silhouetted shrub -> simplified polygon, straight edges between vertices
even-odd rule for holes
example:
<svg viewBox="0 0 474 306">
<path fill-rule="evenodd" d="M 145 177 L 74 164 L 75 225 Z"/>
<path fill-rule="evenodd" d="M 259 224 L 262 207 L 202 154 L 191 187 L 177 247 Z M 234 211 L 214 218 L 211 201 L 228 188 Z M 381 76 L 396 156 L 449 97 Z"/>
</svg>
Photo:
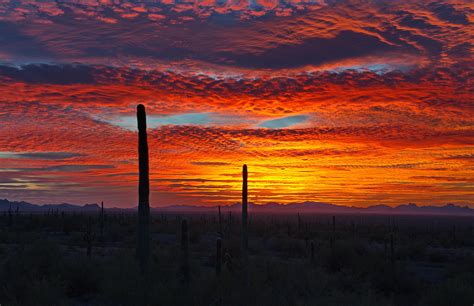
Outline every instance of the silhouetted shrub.
<svg viewBox="0 0 474 306">
<path fill-rule="evenodd" d="M 100 264 L 94 261 L 84 259 L 84 257 L 79 257 L 77 258 L 73 258 L 65 262 L 62 274 L 62 278 L 66 291 L 67 297 L 80 298 L 87 300 L 101 291 L 101 279 L 108 276 L 103 274 Z"/>
<path fill-rule="evenodd" d="M 468 284 L 457 280 L 450 280 L 446 282 L 429 290 L 422 298 L 419 304 L 425 306 L 435 306 L 458 305 L 471 305 L 474 300 L 474 288 L 473 283 Z"/>
</svg>

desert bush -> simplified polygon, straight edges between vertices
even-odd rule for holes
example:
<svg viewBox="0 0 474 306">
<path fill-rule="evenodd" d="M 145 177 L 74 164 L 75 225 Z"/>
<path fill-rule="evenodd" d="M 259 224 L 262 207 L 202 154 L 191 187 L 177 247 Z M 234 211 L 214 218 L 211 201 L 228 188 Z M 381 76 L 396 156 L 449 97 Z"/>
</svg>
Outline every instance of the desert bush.
<svg viewBox="0 0 474 306">
<path fill-rule="evenodd" d="M 420 300 L 419 305 L 426 306 L 434 306 L 457 305 L 471 305 L 474 300 L 474 287 L 472 282 L 468 283 L 456 279 L 454 280 L 450 280 L 429 290 Z"/>
<path fill-rule="evenodd" d="M 62 280 L 65 287 L 66 295 L 73 298 L 79 298 L 84 300 L 88 300 L 92 297 L 100 292 L 101 288 L 101 280 L 105 277 L 100 262 L 85 258 L 82 256 L 77 256 L 69 259 L 65 262 L 62 268 Z"/>
<path fill-rule="evenodd" d="M 57 245 L 47 241 L 37 241 L 30 245 L 17 247 L 12 250 L 1 267 L 0 274 L 0 288 L 4 288 L 0 293 L 0 301 L 5 301 L 5 304 L 21 305 L 47 305 L 50 300 L 56 298 L 62 298 L 62 291 L 58 277 L 63 257 Z"/>
</svg>

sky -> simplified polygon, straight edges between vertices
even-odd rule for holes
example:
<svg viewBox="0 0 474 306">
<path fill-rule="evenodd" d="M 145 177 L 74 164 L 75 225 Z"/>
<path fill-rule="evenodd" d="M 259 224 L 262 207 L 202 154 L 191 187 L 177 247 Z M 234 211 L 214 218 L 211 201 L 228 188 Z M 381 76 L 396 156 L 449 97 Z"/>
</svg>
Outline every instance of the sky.
<svg viewBox="0 0 474 306">
<path fill-rule="evenodd" d="M 363 207 L 380 204 L 395 205 L 410 203 L 433 205 L 452 203 L 474 207 L 474 5 L 473 1 L 291 0 L 178 0 L 148 1 L 106 0 L 54 1 L 46 0 L 1 0 L 0 5 L 0 198 L 38 203 L 103 203 L 109 207 L 131 207 L 137 204 L 137 151 L 136 104 L 143 103 L 147 109 L 152 206 L 182 205 L 226 205 L 241 201 L 241 166 L 247 163 L 249 171 L 249 201 L 259 204 L 316 201 Z"/>
</svg>

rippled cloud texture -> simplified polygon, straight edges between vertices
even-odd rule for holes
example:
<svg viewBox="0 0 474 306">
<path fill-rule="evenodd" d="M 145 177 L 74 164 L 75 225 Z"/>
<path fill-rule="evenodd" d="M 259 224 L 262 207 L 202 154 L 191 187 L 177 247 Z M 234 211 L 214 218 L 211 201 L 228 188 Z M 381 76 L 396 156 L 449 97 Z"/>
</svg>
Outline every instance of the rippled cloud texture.
<svg viewBox="0 0 474 306">
<path fill-rule="evenodd" d="M 229 204 L 239 201 L 241 164 L 249 164 L 250 200 L 257 203 L 315 200 L 347 205 L 399 204 L 413 202 L 422 205 L 452 203 L 473 205 L 474 197 L 474 63 L 472 52 L 474 37 L 474 4 L 470 1 L 274 1 L 270 0 L 242 1 L 56 1 L 0 1 L 0 197 L 44 203 L 105 201 L 108 206 L 134 206 L 136 201 L 137 167 L 135 108 L 137 103 L 145 103 L 148 112 L 153 206 L 176 204 L 201 205 Z"/>
</svg>

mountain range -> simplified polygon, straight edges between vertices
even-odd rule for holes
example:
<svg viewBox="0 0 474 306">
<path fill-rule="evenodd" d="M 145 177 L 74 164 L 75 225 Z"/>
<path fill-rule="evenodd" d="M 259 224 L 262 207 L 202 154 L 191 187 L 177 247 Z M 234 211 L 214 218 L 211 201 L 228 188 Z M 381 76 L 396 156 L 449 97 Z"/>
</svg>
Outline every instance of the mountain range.
<svg viewBox="0 0 474 306">
<path fill-rule="evenodd" d="M 364 208 L 351 206 L 343 206 L 320 202 L 314 202 L 308 201 L 288 204 L 283 204 L 272 202 L 260 205 L 249 203 L 249 211 L 259 213 L 344 213 L 348 214 L 355 213 L 380 214 L 405 214 L 434 215 L 474 215 L 474 210 L 466 206 L 460 206 L 453 204 L 448 204 L 441 206 L 419 206 L 413 203 L 401 205 L 393 207 L 385 205 L 377 205 Z M 0 212 L 10 210 L 18 210 L 22 212 L 42 212 L 53 211 L 76 212 L 96 212 L 101 208 L 97 203 L 92 204 L 78 205 L 65 203 L 59 204 L 46 204 L 42 205 L 32 204 L 24 201 L 18 202 L 5 199 L 0 199 Z M 172 205 L 163 207 L 151 207 L 152 212 L 193 212 L 195 213 L 216 211 L 217 207 L 199 206 Z M 223 212 L 233 211 L 237 212 L 241 210 L 240 202 L 230 205 L 221 207 Z M 137 208 L 117 208 L 107 208 L 108 211 L 119 211 L 128 212 L 135 211 Z"/>
</svg>

